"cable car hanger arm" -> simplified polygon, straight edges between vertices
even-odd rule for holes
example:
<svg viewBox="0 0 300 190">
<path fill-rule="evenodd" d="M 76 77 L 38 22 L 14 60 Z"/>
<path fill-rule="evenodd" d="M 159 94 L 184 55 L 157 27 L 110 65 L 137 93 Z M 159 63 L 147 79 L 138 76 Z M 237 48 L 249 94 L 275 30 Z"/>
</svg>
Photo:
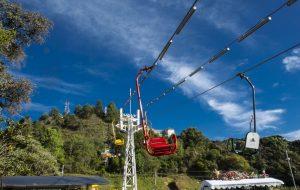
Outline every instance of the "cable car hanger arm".
<svg viewBox="0 0 300 190">
<path fill-rule="evenodd" d="M 251 86 L 252 92 L 252 101 L 253 99 L 252 103 L 253 115 L 254 128 L 254 132 L 256 132 L 256 105 L 255 100 L 256 102 L 255 97 L 255 87 L 249 78 L 250 77 L 245 76 L 245 74 L 243 73 L 238 73 L 237 76 L 238 76 L 242 79 L 245 79 L 250 86 Z"/>
<path fill-rule="evenodd" d="M 141 124 L 143 129 L 143 133 L 145 137 L 146 141 L 149 137 L 149 135 L 146 125 L 147 125 L 145 121 L 145 117 L 142 103 L 141 94 L 140 85 L 140 81 L 139 81 L 141 76 L 142 76 L 144 72 L 148 72 L 153 69 L 153 66 L 147 67 L 146 65 L 144 68 L 140 69 L 136 77 L 136 90 L 138 99 L 139 109 L 140 107 Z"/>
<path fill-rule="evenodd" d="M 141 122 L 140 122 L 142 126 L 144 138 L 144 144 L 147 152 L 152 156 L 159 156 L 170 155 L 176 153 L 177 147 L 177 138 L 175 134 L 171 135 L 171 137 L 172 143 L 169 143 L 168 140 L 163 137 L 150 137 L 149 131 L 148 129 L 148 125 L 145 113 L 143 109 L 140 86 L 140 78 L 143 74 L 145 72 L 149 72 L 154 67 L 147 67 L 147 66 L 141 69 L 140 69 L 136 77 L 136 90 L 138 99 L 138 103 L 140 110 L 140 116 Z"/>
</svg>

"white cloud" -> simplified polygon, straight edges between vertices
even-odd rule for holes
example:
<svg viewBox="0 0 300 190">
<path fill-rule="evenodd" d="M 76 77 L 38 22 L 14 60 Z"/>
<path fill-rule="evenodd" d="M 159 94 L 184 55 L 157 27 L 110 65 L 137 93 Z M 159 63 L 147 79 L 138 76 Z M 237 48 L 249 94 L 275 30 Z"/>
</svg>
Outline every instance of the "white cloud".
<svg viewBox="0 0 300 190">
<path fill-rule="evenodd" d="M 224 120 L 229 126 L 233 126 L 239 129 L 244 131 L 249 129 L 250 120 L 252 112 L 251 104 L 246 104 L 239 100 L 241 93 L 227 87 L 221 86 L 209 92 L 209 94 L 204 96 L 199 97 L 198 100 L 203 103 L 209 105 L 210 108 L 216 112 L 221 115 Z M 181 88 L 186 96 L 192 97 L 199 93 L 204 91 L 215 85 L 216 85 L 216 78 L 217 77 L 206 71 L 205 71 L 193 76 L 192 78 L 188 78 L 186 82 Z M 277 128 L 281 121 L 281 117 L 284 112 L 285 114 L 285 109 L 277 109 L 265 110 L 259 109 L 256 111 L 257 117 L 257 130 L 273 129 Z M 185 62 L 179 62 L 172 58 L 167 58 L 162 66 L 167 73 L 166 81 L 167 80 L 173 83 L 181 79 L 193 70 L 190 65 L 189 67 Z"/>
<path fill-rule="evenodd" d="M 140 65 L 151 62 L 158 53 L 163 44 L 158 42 L 165 42 L 171 32 L 179 21 L 171 18 L 167 15 L 163 15 L 154 8 L 138 1 L 126 0 L 119 1 L 103 0 L 99 1 L 95 0 L 90 0 L 89 2 L 78 0 L 69 1 L 53 0 L 46 0 L 42 2 L 37 0 L 28 0 L 27 3 L 30 2 L 35 6 L 44 8 L 48 14 L 62 17 L 77 30 L 79 30 L 84 37 L 104 46 L 125 54 L 133 60 L 135 64 Z M 228 125 L 240 128 L 244 130 L 248 129 L 251 112 L 249 105 L 243 105 L 241 98 L 241 93 L 227 87 L 219 87 L 206 96 L 202 96 L 198 100 L 220 114 Z M 217 1 L 212 5 L 200 4 L 197 13 L 198 22 L 204 21 L 212 24 L 221 32 L 225 30 L 235 34 L 240 33 L 244 28 L 240 23 L 240 17 L 231 14 L 244 14 L 245 10 L 243 6 L 238 6 L 234 5 L 228 1 Z M 172 83 L 176 82 L 188 73 L 192 71 L 194 65 L 199 65 L 199 60 L 187 59 L 169 53 L 161 63 L 160 77 Z M 184 94 L 190 97 L 216 84 L 216 80 L 220 80 L 219 76 L 206 70 L 188 80 L 182 87 Z M 274 128 L 280 120 L 280 116 L 285 112 L 281 109 L 274 109 L 272 110 L 258 110 L 258 121 L 259 129 Z M 187 6 L 185 1 L 177 0 L 180 5 Z M 164 3 L 164 6 L 173 6 L 168 3 Z M 152 0 L 152 4 L 158 1 Z M 224 72 L 222 76 L 227 75 Z M 201 6 L 206 6 L 205 9 Z"/>
<path fill-rule="evenodd" d="M 294 131 L 287 133 L 281 135 L 287 139 L 287 140 L 292 141 L 296 140 L 300 140 L 300 130 L 295 130 L 297 131 Z"/>
<path fill-rule="evenodd" d="M 219 102 L 218 100 L 214 99 L 209 99 L 208 102 L 212 109 L 216 111 L 221 115 L 222 115 L 226 123 L 232 126 L 233 126 L 237 127 L 241 129 L 248 130 L 249 128 L 251 118 L 252 114 L 252 109 L 250 112 L 248 107 L 244 107 L 239 104 L 231 102 Z M 281 117 L 281 115 L 286 111 L 282 109 L 274 109 L 272 110 L 258 110 L 256 111 L 257 123 L 257 130 L 263 130 L 273 128 L 277 128 L 276 123 L 280 121 Z"/>
<path fill-rule="evenodd" d="M 300 48 L 298 48 L 293 50 L 292 55 L 285 57 L 282 61 L 285 66 L 285 69 L 289 72 L 291 72 L 295 71 L 300 70 Z"/>
<path fill-rule="evenodd" d="M 224 29 L 234 34 L 235 35 L 241 34 L 245 29 L 243 25 L 240 23 L 245 22 L 245 20 L 241 20 L 241 15 L 245 14 L 249 8 L 247 7 L 245 3 L 239 3 L 236 1 L 225 0 L 221 1 L 215 1 L 213 2 L 207 7 L 203 7 L 203 10 L 199 10 L 205 13 L 202 14 L 204 14 L 201 18 L 212 24 L 218 29 Z M 201 5 L 206 2 L 200 2 L 200 7 Z M 236 11 L 231 11 L 234 9 Z"/>
<path fill-rule="evenodd" d="M 300 48 L 297 48 L 293 50 L 294 55 L 295 54 L 298 54 L 299 56 L 300 52 Z"/>
<path fill-rule="evenodd" d="M 44 113 L 49 111 L 52 107 L 51 106 L 47 106 L 39 103 L 31 102 L 32 103 L 24 104 L 24 106 L 23 106 L 25 111 L 30 111 L 28 110 L 32 111 Z"/>
<path fill-rule="evenodd" d="M 279 82 L 276 82 L 272 84 L 272 87 L 275 88 L 279 86 Z"/>
<path fill-rule="evenodd" d="M 12 73 L 16 76 L 20 77 L 24 77 L 28 79 L 32 82 L 35 87 L 39 88 L 43 88 L 56 91 L 67 94 L 82 95 L 84 95 L 83 91 L 84 92 L 88 92 L 88 88 L 86 85 L 70 83 L 64 81 L 58 78 L 52 77 L 42 77 L 24 74 L 18 72 L 12 71 Z"/>
</svg>

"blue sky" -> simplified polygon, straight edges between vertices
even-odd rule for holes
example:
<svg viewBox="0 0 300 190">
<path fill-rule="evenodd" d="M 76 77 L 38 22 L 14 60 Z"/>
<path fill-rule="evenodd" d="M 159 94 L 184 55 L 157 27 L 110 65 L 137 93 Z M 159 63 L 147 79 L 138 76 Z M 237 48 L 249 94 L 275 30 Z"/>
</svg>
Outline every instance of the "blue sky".
<svg viewBox="0 0 300 190">
<path fill-rule="evenodd" d="M 129 88 L 134 86 L 134 79 L 139 67 L 151 64 L 194 0 L 125 0 L 120 1 L 104 0 L 43 0 L 18 1 L 27 9 L 40 12 L 53 21 L 54 26 L 44 45 L 34 45 L 27 49 L 27 56 L 22 68 L 12 71 L 18 75 L 27 77 L 36 85 L 32 98 L 32 103 L 24 106 L 23 115 L 31 115 L 34 119 L 52 107 L 58 107 L 62 112 L 66 98 L 71 102 L 71 108 L 78 104 L 94 104 L 98 98 L 106 104 L 113 100 L 121 107 L 128 95 Z M 189 127 L 196 127 L 209 137 L 215 139 L 244 136 L 248 129 L 251 112 L 251 91 L 245 82 L 237 79 L 193 101 L 191 97 L 243 69 L 269 56 L 298 42 L 300 30 L 299 19 L 300 2 L 290 7 L 286 7 L 272 17 L 272 21 L 241 43 L 234 44 L 230 53 L 212 64 L 207 66 L 204 71 L 191 78 L 176 91 L 148 109 L 148 116 L 154 128 L 175 128 L 177 132 Z M 143 98 L 146 102 L 177 81 L 221 49 L 229 42 L 245 31 L 281 4 L 282 0 L 270 1 L 248 0 L 243 1 L 223 0 L 202 0 L 197 6 L 197 10 L 192 19 L 176 39 L 163 60 L 142 88 Z M 257 88 L 257 108 L 259 133 L 263 136 L 277 134 L 283 135 L 289 139 L 299 139 L 300 105 L 300 49 L 296 49 L 248 74 Z M 135 98 L 133 106 L 137 106 Z"/>
</svg>

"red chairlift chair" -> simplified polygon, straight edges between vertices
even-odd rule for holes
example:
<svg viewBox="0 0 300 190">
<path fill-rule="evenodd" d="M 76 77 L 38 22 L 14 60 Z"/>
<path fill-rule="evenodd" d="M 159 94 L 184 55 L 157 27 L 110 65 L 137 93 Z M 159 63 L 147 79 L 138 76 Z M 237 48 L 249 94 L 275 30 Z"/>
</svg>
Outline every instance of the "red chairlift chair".
<svg viewBox="0 0 300 190">
<path fill-rule="evenodd" d="M 137 75 L 136 80 L 136 88 L 138 99 L 139 106 L 141 117 L 141 123 L 143 130 L 144 140 L 145 138 L 144 144 L 147 151 L 151 156 L 157 156 L 155 157 L 161 156 L 174 154 L 176 152 L 177 148 L 177 138 L 175 134 L 171 135 L 171 139 L 172 143 L 169 143 L 167 139 L 163 137 L 150 137 L 149 133 L 148 124 L 146 120 L 144 110 L 143 112 L 143 107 L 141 97 L 140 87 L 139 80 L 143 73 L 151 70 L 153 68 L 151 67 L 145 67 L 141 69 L 140 69 Z"/>
</svg>

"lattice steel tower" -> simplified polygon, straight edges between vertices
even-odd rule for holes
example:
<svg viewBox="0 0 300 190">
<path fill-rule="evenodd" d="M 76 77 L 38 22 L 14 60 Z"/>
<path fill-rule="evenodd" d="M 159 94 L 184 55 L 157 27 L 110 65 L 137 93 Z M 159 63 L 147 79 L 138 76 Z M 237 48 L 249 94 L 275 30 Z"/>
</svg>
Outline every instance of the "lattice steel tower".
<svg viewBox="0 0 300 190">
<path fill-rule="evenodd" d="M 123 180 L 122 190 L 137 190 L 137 181 L 136 164 L 135 153 L 134 138 L 134 134 L 136 130 L 136 127 L 133 126 L 133 121 L 132 123 L 133 117 L 133 116 L 131 113 L 131 99 L 130 101 L 130 117 L 128 121 L 127 134 L 126 153 L 125 163 L 124 167 Z M 131 96 L 131 88 L 130 90 L 130 98 Z"/>
<path fill-rule="evenodd" d="M 70 113 L 70 103 L 67 99 L 65 102 L 64 113 L 66 115 Z"/>
</svg>

